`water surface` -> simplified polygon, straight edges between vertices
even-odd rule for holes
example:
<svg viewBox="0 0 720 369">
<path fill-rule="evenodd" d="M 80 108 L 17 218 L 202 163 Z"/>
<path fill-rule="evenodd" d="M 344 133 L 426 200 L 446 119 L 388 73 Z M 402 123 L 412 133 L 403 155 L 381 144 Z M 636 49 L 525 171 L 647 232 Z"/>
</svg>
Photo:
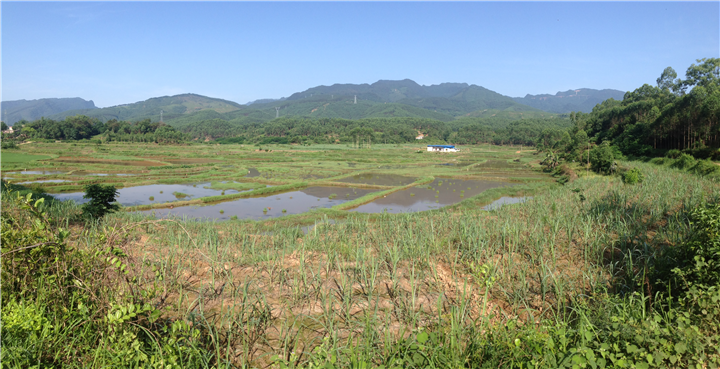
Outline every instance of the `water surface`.
<svg viewBox="0 0 720 369">
<path fill-rule="evenodd" d="M 7 172 L 10 173 L 18 174 L 31 175 L 48 175 L 59 174 L 68 173 L 65 171 L 20 171 L 18 172 Z"/>
<path fill-rule="evenodd" d="M 488 181 L 436 178 L 432 183 L 413 187 L 392 193 L 384 197 L 350 210 L 355 212 L 370 213 L 380 213 L 385 211 L 392 213 L 414 212 L 435 209 L 456 203 L 492 188 L 511 186 L 510 183 Z"/>
<path fill-rule="evenodd" d="M 116 199 L 119 203 L 125 206 L 131 206 L 178 201 L 189 200 L 195 198 L 221 195 L 223 191 L 214 189 L 204 188 L 204 186 L 210 186 L 210 183 L 201 183 L 193 185 L 194 184 L 162 184 L 139 186 L 122 188 L 118 190 L 119 195 Z M 84 192 L 76 192 L 72 193 L 50 194 L 59 200 L 73 200 L 77 203 L 81 204 L 90 201 L 87 199 L 83 199 Z M 237 193 L 240 191 L 232 190 L 225 190 L 225 194 Z M 153 197 L 152 201 L 149 197 Z M 184 194 L 189 196 L 182 196 Z"/>
<path fill-rule="evenodd" d="M 234 215 L 238 219 L 246 219 L 263 220 L 293 214 L 300 214 L 318 208 L 329 208 L 335 205 L 358 198 L 376 190 L 345 188 L 347 187 L 325 187 L 315 186 L 296 191 L 288 192 L 253 198 L 246 198 L 209 205 L 199 206 L 185 206 L 172 209 L 157 209 L 141 212 L 147 214 L 153 214 L 157 217 L 173 216 L 222 220 L 230 220 Z"/>
<path fill-rule="evenodd" d="M 41 183 L 52 183 L 71 182 L 68 180 L 57 179 L 53 179 L 51 180 L 47 180 L 29 181 L 16 183 L 18 184 L 22 184 Z"/>
<path fill-rule="evenodd" d="M 377 185 L 388 186 L 404 186 L 412 183 L 417 179 L 415 178 L 392 174 L 378 174 L 369 173 L 365 174 L 360 174 L 337 180 L 337 182 Z"/>
<path fill-rule="evenodd" d="M 531 197 L 502 197 L 499 199 L 494 201 L 490 204 L 481 208 L 484 210 L 494 210 L 498 209 L 504 205 L 508 205 L 512 204 L 523 203 L 533 198 Z"/>
</svg>

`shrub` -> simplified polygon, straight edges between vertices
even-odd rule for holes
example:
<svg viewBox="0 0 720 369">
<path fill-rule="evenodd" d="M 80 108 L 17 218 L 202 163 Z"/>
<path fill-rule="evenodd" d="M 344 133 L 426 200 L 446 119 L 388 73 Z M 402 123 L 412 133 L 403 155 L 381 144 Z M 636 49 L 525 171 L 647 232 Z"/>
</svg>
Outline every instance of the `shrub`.
<svg viewBox="0 0 720 369">
<path fill-rule="evenodd" d="M 720 284 L 720 203 L 714 203 L 692 209 L 687 216 L 692 228 L 685 240 L 677 246 L 664 248 L 658 257 L 658 261 L 651 276 L 650 281 L 659 286 L 654 289 L 660 291 L 670 291 L 673 296 L 677 296 L 682 291 L 686 291 L 694 286 L 716 286 Z"/>
<path fill-rule="evenodd" d="M 631 169 L 626 171 L 621 174 L 623 182 L 627 184 L 631 184 L 642 183 L 644 180 L 644 176 L 641 171 L 637 168 L 633 168 Z"/>
<path fill-rule="evenodd" d="M 668 158 L 676 159 L 682 154 L 680 150 L 674 149 L 672 149 L 667 152 L 665 156 Z"/>
<path fill-rule="evenodd" d="M 606 143 L 604 143 L 598 146 L 597 146 L 590 151 L 590 162 L 593 169 L 597 172 L 602 172 L 606 173 L 609 172 L 615 158 L 614 159 L 613 149 Z"/>
<path fill-rule="evenodd" d="M 695 165 L 696 164 L 696 160 L 690 155 L 686 154 L 681 154 L 671 166 L 671 167 L 679 169 L 687 169 Z"/>
<path fill-rule="evenodd" d="M 703 176 L 707 176 L 720 173 L 720 166 L 716 165 L 716 164 L 709 160 L 698 160 L 693 166 L 688 169 L 689 171 L 697 174 Z"/>
<path fill-rule="evenodd" d="M 96 219 L 101 218 L 108 213 L 116 211 L 121 207 L 115 203 L 115 198 L 118 194 L 115 187 L 111 185 L 105 186 L 97 184 L 92 184 L 85 186 L 85 194 L 82 198 L 90 199 L 89 203 L 84 204 L 82 208 L 85 216 L 91 219 Z"/>
</svg>

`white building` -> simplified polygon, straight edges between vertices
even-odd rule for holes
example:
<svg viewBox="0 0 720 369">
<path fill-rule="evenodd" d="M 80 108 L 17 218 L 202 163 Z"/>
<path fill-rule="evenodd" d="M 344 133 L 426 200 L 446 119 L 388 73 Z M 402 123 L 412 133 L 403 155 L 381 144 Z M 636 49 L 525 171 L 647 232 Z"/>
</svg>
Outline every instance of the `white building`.
<svg viewBox="0 0 720 369">
<path fill-rule="evenodd" d="M 456 146 L 452 145 L 428 145 L 427 147 L 427 151 L 430 152 L 457 152 L 460 151 L 454 147 Z"/>
</svg>

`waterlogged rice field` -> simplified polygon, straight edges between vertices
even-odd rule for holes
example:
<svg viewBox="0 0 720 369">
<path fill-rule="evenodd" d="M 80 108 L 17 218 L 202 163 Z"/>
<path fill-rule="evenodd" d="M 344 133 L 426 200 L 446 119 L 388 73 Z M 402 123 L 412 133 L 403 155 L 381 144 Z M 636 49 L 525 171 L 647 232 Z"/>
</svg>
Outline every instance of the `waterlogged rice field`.
<svg viewBox="0 0 720 369">
<path fill-rule="evenodd" d="M 176 184 L 171 185 L 167 184 L 162 184 L 139 186 L 122 188 L 118 190 L 117 202 L 124 206 L 132 206 L 159 203 L 163 203 L 187 200 L 204 197 L 221 195 L 222 193 L 229 194 L 238 193 L 239 191 L 230 189 L 228 190 L 218 190 L 207 188 L 212 184 L 208 183 L 201 183 L 197 184 L 184 184 L 180 185 Z M 79 204 L 82 204 L 90 200 L 83 198 L 85 192 L 74 192 L 72 193 L 51 194 L 57 199 L 62 201 L 67 200 L 72 200 Z"/>
<path fill-rule="evenodd" d="M 367 213 L 375 213 L 386 212 L 391 213 L 414 212 L 435 209 L 460 202 L 466 198 L 475 196 L 487 190 L 512 185 L 510 183 L 486 181 L 453 179 L 447 178 L 437 178 L 428 185 L 419 185 L 395 192 L 371 202 L 350 210 L 354 212 Z"/>
<path fill-rule="evenodd" d="M 251 198 L 246 198 L 209 205 L 158 209 L 144 211 L 143 213 L 160 217 L 176 216 L 183 218 L 188 217 L 200 219 L 214 219 L 218 220 L 241 219 L 261 220 L 295 214 L 301 214 L 315 209 L 328 208 L 353 200 L 373 192 L 373 190 L 342 187 L 319 187 L 313 186 L 301 190 Z"/>
<path fill-rule="evenodd" d="M 413 212 L 437 209 L 452 205 L 457 206 L 471 198 L 488 204 L 504 195 L 520 195 L 531 192 L 538 182 L 547 183 L 553 180 L 536 170 L 539 159 L 530 151 L 518 152 L 510 148 L 486 147 L 468 147 L 457 153 L 429 153 L 422 151 L 423 145 L 376 145 L 373 150 L 352 148 L 342 145 L 305 146 L 272 145 L 261 148 L 241 145 L 218 145 L 196 144 L 185 146 L 164 146 L 122 143 L 94 145 L 78 143 L 31 143 L 23 146 L 19 151 L 31 151 L 43 160 L 3 164 L 3 173 L 12 173 L 12 181 L 25 183 L 47 192 L 59 199 L 83 203 L 84 186 L 95 183 L 115 185 L 119 193 L 117 200 L 128 211 L 140 211 L 149 216 L 166 217 L 171 216 L 224 220 L 247 219 L 260 220 L 302 214 L 311 210 L 314 215 L 301 219 L 306 223 L 319 215 L 346 216 L 351 213 Z M 337 188 L 335 196 L 331 193 L 310 194 L 313 188 Z"/>
</svg>

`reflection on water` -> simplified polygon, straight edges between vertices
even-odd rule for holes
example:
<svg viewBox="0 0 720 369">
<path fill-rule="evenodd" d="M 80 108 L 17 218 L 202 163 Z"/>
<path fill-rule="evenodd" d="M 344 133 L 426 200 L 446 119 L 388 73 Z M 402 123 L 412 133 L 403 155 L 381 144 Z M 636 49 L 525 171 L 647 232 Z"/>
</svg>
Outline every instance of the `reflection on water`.
<svg viewBox="0 0 720 369">
<path fill-rule="evenodd" d="M 29 181 L 17 183 L 18 184 L 22 184 L 41 183 L 52 183 L 71 182 L 68 180 L 55 179 L 53 180 L 47 180 Z"/>
<path fill-rule="evenodd" d="M 125 206 L 130 206 L 186 200 L 202 197 L 221 195 L 223 191 L 205 188 L 203 187 L 211 185 L 209 183 L 194 184 L 162 184 L 131 187 L 123 188 L 118 190 L 119 196 L 116 198 L 119 203 Z M 85 203 L 89 201 L 88 199 L 83 199 L 84 192 L 77 192 L 73 193 L 50 194 L 59 200 L 73 200 L 79 204 Z M 237 193 L 240 191 L 232 190 L 225 190 L 225 194 Z M 178 194 L 185 194 L 189 196 L 185 197 Z"/>
<path fill-rule="evenodd" d="M 502 197 L 499 199 L 494 201 L 490 204 L 481 208 L 484 210 L 494 210 L 498 209 L 504 205 L 522 203 L 528 200 L 532 199 L 532 197 Z"/>
<path fill-rule="evenodd" d="M 417 178 L 408 177 L 392 174 L 375 174 L 370 173 L 366 174 L 361 174 L 337 180 L 339 182 L 363 184 L 368 184 L 388 186 L 402 186 L 410 184 L 414 182 Z"/>
<path fill-rule="evenodd" d="M 18 174 L 33 175 L 47 175 L 60 174 L 67 173 L 64 171 L 21 171 L 19 172 L 7 172 L 10 173 Z"/>
<path fill-rule="evenodd" d="M 428 185 L 423 185 L 409 188 L 401 191 L 395 192 L 384 197 L 350 210 L 365 213 L 380 213 L 386 211 L 390 213 L 415 212 L 435 209 L 456 203 L 465 199 L 476 195 L 486 190 L 499 187 L 512 186 L 509 183 L 474 180 L 465 180 L 436 178 L 433 182 Z"/>
<path fill-rule="evenodd" d="M 141 212 L 147 214 L 154 213 L 156 217 L 174 216 L 223 220 L 234 219 L 252 219 L 257 220 L 273 218 L 293 214 L 300 214 L 318 208 L 329 208 L 335 205 L 358 198 L 375 190 L 335 187 L 309 187 L 302 190 L 254 198 L 246 198 L 209 205 L 201 206 L 187 206 L 170 209 L 157 209 Z"/>
</svg>

